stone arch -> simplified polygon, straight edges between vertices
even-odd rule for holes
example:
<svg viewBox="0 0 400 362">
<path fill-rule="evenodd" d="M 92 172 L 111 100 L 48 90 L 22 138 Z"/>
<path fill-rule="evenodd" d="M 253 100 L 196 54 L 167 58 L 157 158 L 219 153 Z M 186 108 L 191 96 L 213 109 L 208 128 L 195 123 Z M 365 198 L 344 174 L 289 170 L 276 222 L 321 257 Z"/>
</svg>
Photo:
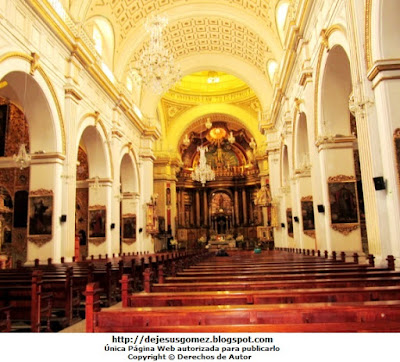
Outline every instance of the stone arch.
<svg viewBox="0 0 400 362">
<path fill-rule="evenodd" d="M 281 157 L 282 167 L 281 182 L 281 186 L 284 187 L 289 186 L 290 171 L 289 170 L 289 157 L 288 148 L 286 144 L 284 144 L 282 148 L 282 153 Z"/>
<path fill-rule="evenodd" d="M 33 66 L 35 58 L 26 54 L 20 53 L 8 53 L 0 58 L 0 79 L 7 82 L 6 86 L 0 90 L 0 96 L 4 97 L 15 103 L 19 108 L 23 110 L 29 125 L 30 135 L 30 152 L 44 151 L 47 153 L 65 153 L 66 148 L 64 124 L 60 106 L 53 86 L 40 64 L 36 64 L 36 68 Z"/>
<path fill-rule="evenodd" d="M 367 12 L 370 16 L 370 24 L 367 23 L 368 31 L 370 30 L 371 51 L 370 58 L 370 63 L 376 60 L 387 59 L 398 59 L 400 56 L 400 45 L 398 40 L 399 20 L 398 14 L 400 13 L 400 2 L 397 0 L 379 0 L 375 1 L 369 0 L 367 6 Z M 373 64 L 369 64 L 371 67 Z"/>
<path fill-rule="evenodd" d="M 350 135 L 350 122 L 349 99 L 352 89 L 352 82 L 349 57 L 343 47 L 339 45 L 335 45 L 329 52 L 325 65 L 321 85 L 321 124 L 320 131 L 325 136 L 346 135 Z"/>
<path fill-rule="evenodd" d="M 293 164 L 295 170 L 301 168 L 309 161 L 309 148 L 308 135 L 307 118 L 305 112 L 300 112 L 297 118 L 295 126 L 295 130 L 294 145 L 293 144 L 294 151 Z"/>
<path fill-rule="evenodd" d="M 76 155 L 78 152 L 79 145 L 82 143 L 87 154 L 89 166 L 89 178 L 97 177 L 102 178 L 112 178 L 112 165 L 104 126 L 100 121 L 96 121 L 96 115 L 90 114 L 83 117 L 80 124 L 77 134 L 78 143 L 77 144 Z"/>
</svg>

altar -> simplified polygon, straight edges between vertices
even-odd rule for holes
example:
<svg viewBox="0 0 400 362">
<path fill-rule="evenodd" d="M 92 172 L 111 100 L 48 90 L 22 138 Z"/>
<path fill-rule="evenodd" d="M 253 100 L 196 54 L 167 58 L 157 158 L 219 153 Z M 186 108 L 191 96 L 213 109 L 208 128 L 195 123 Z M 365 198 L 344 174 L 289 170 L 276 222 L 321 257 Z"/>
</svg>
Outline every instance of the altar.
<svg viewBox="0 0 400 362">
<path fill-rule="evenodd" d="M 211 251 L 216 251 L 220 249 L 231 250 L 235 250 L 236 248 L 236 241 L 233 237 L 232 235 L 219 234 L 211 237 L 210 241 L 208 243 L 210 252 Z"/>
</svg>

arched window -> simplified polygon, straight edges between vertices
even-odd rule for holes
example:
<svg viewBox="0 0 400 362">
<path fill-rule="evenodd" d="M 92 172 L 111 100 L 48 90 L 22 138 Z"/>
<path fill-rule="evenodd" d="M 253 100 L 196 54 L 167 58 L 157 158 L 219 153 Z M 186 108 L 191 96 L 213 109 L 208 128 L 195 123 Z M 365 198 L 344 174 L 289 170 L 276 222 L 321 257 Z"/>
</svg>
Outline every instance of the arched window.
<svg viewBox="0 0 400 362">
<path fill-rule="evenodd" d="M 289 5 L 289 1 L 281 1 L 278 5 L 276 9 L 276 21 L 279 35 L 282 43 L 284 42 L 284 28 L 287 16 Z"/>
<path fill-rule="evenodd" d="M 102 36 L 97 26 L 94 26 L 92 35 L 94 43 L 95 48 L 99 55 L 102 55 L 103 51 L 103 41 Z"/>
<path fill-rule="evenodd" d="M 273 83 L 274 78 L 278 65 L 278 63 L 274 60 L 272 59 L 268 61 L 267 66 L 267 68 L 268 74 L 272 85 Z"/>
</svg>

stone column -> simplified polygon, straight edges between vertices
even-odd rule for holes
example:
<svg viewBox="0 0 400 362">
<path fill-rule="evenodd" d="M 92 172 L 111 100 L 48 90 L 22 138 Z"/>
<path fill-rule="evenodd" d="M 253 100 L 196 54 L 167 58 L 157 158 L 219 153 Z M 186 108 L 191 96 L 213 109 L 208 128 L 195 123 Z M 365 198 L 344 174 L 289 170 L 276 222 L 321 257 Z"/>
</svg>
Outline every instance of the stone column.
<svg viewBox="0 0 400 362">
<path fill-rule="evenodd" d="M 47 200 L 51 201 L 52 195 L 52 205 L 45 205 L 52 208 L 52 234 L 48 236 L 28 238 L 27 251 L 27 264 L 33 263 L 35 259 L 40 259 L 43 263 L 47 258 L 51 258 L 56 262 L 60 262 L 62 247 L 62 231 L 63 225 L 60 221 L 63 193 L 62 184 L 60 181 L 63 169 L 64 155 L 56 153 L 46 154 L 33 154 L 30 169 L 30 179 L 29 196 L 50 196 Z M 73 252 L 68 249 L 68 252 Z"/>
</svg>

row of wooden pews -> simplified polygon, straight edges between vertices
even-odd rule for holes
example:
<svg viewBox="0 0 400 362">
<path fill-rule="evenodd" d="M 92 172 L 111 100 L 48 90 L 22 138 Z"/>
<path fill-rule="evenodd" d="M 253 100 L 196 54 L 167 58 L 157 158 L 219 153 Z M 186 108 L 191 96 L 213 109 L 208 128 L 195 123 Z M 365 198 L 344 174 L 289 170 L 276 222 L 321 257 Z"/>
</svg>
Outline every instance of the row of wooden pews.
<svg viewBox="0 0 400 362">
<path fill-rule="evenodd" d="M 348 263 L 343 252 L 339 260 L 317 253 L 289 250 L 273 250 L 255 254 L 248 252 L 237 252 L 228 257 L 211 257 L 203 261 L 166 276 L 162 271 L 158 283 L 150 283 L 149 270 L 144 292 L 130 293 L 131 278 L 127 275 L 122 276 L 122 308 L 101 311 L 97 302 L 96 283 L 88 284 L 87 290 L 91 303 L 87 302 L 87 332 L 295 332 L 389 332 L 400 331 L 400 271 L 394 271 L 394 258 L 388 258 L 388 268 L 376 268 L 369 264 L 358 264 L 358 256 Z"/>
<path fill-rule="evenodd" d="M 151 254 L 147 253 L 129 254 L 109 257 L 90 258 L 86 260 L 67 262 L 62 258 L 61 263 L 54 263 L 50 258 L 46 264 L 40 264 L 37 259 L 32 267 L 19 265 L 17 268 L 0 270 L 0 331 L 53 331 L 63 329 L 84 317 L 84 310 L 80 313 L 85 300 L 85 288 L 87 284 L 92 282 L 97 283 L 99 295 L 99 306 L 107 307 L 117 302 L 121 295 L 120 281 L 124 273 L 128 274 L 134 282 L 136 292 L 143 289 L 144 281 L 142 271 L 146 269 L 156 271 L 161 266 L 166 269 L 181 268 L 199 259 L 197 255 L 185 252 Z"/>
</svg>

